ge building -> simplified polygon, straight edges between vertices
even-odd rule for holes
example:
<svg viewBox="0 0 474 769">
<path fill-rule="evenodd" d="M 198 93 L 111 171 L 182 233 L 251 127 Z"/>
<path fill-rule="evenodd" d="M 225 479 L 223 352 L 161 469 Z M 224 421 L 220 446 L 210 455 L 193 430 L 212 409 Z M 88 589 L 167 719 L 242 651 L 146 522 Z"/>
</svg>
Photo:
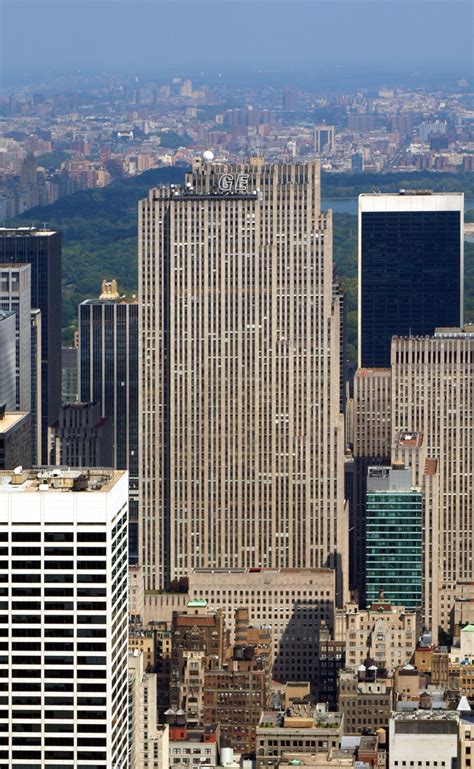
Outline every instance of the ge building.
<svg viewBox="0 0 474 769">
<path fill-rule="evenodd" d="M 339 297 L 333 289 L 332 216 L 320 212 L 320 171 L 318 162 L 288 165 L 268 164 L 258 158 L 240 166 L 196 160 L 184 186 L 153 189 L 139 207 L 139 233 L 140 348 L 139 352 L 140 428 L 143 449 L 140 460 L 140 545 L 147 590 L 158 589 L 195 568 L 337 568 L 338 597 L 342 598 L 341 577 L 345 570 L 347 528 L 345 521 L 343 477 L 343 420 L 339 408 Z"/>
</svg>

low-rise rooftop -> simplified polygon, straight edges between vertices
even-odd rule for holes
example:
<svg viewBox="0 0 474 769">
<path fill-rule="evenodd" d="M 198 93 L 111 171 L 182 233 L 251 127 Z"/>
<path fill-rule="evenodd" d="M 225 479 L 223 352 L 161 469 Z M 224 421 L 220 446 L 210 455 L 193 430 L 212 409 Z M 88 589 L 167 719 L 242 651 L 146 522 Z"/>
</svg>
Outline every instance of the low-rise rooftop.
<svg viewBox="0 0 474 769">
<path fill-rule="evenodd" d="M 0 435 L 4 434 L 12 428 L 17 425 L 23 420 L 28 417 L 29 412 L 24 412 L 15 411 L 11 412 L 5 412 L 3 419 L 0 414 Z"/>
<path fill-rule="evenodd" d="M 11 471 L 0 471 L 0 493 L 15 493 L 26 492 L 31 493 L 54 492 L 58 493 L 71 492 L 95 492 L 99 491 L 108 492 L 123 475 L 125 471 L 117 471 L 109 468 L 75 469 L 56 467 L 44 467 L 36 469 L 25 469 L 20 466 Z"/>
</svg>

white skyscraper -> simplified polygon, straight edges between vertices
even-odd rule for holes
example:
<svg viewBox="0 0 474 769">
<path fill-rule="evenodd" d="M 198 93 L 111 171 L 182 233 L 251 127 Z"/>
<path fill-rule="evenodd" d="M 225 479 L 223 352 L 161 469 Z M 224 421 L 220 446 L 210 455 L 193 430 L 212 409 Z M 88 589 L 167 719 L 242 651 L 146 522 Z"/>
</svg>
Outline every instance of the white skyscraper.
<svg viewBox="0 0 474 769">
<path fill-rule="evenodd" d="M 17 469 L 14 473 L 0 472 L 0 581 L 1 603 L 0 624 L 0 687 L 3 706 L 0 710 L 0 769 L 30 769 L 94 767 L 98 769 L 126 769 L 128 736 L 127 563 L 128 480 L 126 472 L 99 469 L 67 471 L 58 469 L 39 471 Z"/>
</svg>

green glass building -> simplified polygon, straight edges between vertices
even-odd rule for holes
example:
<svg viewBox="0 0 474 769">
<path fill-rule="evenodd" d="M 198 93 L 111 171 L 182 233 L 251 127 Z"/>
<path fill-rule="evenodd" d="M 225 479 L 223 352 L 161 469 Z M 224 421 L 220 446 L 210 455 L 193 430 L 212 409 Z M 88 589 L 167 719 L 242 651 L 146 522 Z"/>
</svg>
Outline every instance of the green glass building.
<svg viewBox="0 0 474 769">
<path fill-rule="evenodd" d="M 403 466 L 385 467 L 369 467 L 367 482 L 366 515 L 366 599 L 367 607 L 377 600 L 381 589 L 388 601 L 413 610 L 422 607 L 423 585 L 423 493 L 412 486 L 411 471 Z"/>
</svg>

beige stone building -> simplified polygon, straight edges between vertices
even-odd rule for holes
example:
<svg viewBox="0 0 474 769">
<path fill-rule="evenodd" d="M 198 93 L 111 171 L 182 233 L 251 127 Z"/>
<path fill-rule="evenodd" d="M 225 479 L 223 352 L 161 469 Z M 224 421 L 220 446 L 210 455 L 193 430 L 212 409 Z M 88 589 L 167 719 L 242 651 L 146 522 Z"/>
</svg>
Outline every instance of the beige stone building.
<svg viewBox="0 0 474 769">
<path fill-rule="evenodd" d="M 139 566 L 128 566 L 128 605 L 130 617 L 136 620 L 143 619 L 145 601 L 144 588 L 143 569 Z"/>
<path fill-rule="evenodd" d="M 363 602 L 364 592 L 365 537 L 365 519 L 367 480 L 367 474 L 369 466 L 388 463 L 390 459 L 391 439 L 391 369 L 364 368 L 357 370 L 354 379 L 354 394 L 352 404 L 353 454 L 354 460 L 352 495 L 350 515 L 350 586 L 358 590 L 359 602 Z"/>
<path fill-rule="evenodd" d="M 196 569 L 191 573 L 189 581 L 190 594 L 194 599 L 207 599 L 210 611 L 221 609 L 233 639 L 235 631 L 235 611 L 240 608 L 247 608 L 250 624 L 271 627 L 273 659 L 273 677 L 277 680 L 315 681 L 318 670 L 318 642 L 321 623 L 333 629 L 335 598 L 335 572 L 329 569 L 284 569 L 232 569 L 226 570 Z"/>
<path fill-rule="evenodd" d="M 268 164 L 258 158 L 240 166 L 196 160 L 183 187 L 173 186 L 152 190 L 139 207 L 139 257 L 140 331 L 139 368 L 141 457 L 140 478 L 140 559 L 144 568 L 146 590 L 156 590 L 198 568 L 336 568 L 338 600 L 342 602 L 347 555 L 347 526 L 344 499 L 344 424 L 339 409 L 339 298 L 333 288 L 332 215 L 320 212 L 320 170 L 318 162 L 286 165 Z"/>
<path fill-rule="evenodd" d="M 276 711 L 263 711 L 256 732 L 256 743 L 257 767 L 269 767 L 276 766 L 283 753 L 326 754 L 332 749 L 338 749 L 341 745 L 341 737 L 345 732 L 345 728 L 342 714 L 337 712 L 327 712 L 319 706 L 315 708 L 307 704 L 293 704 L 283 715 Z"/>
<path fill-rule="evenodd" d="M 394 338 L 392 342 L 392 436 L 402 432 L 422 433 L 428 459 L 437 463 L 437 487 L 432 489 L 434 515 L 425 520 L 425 553 L 428 559 L 425 567 L 426 601 L 434 635 L 441 627 L 448 633 L 451 629 L 451 616 L 459 581 L 472 580 L 474 547 L 472 516 L 474 505 L 474 491 L 472 471 L 474 464 L 474 426 L 472 415 L 474 400 L 474 326 L 464 329 L 437 329 L 433 337 Z"/>
<path fill-rule="evenodd" d="M 438 462 L 429 453 L 429 448 L 422 432 L 406 431 L 392 434 L 392 466 L 403 464 L 406 468 L 411 470 L 411 478 L 413 487 L 423 491 L 423 593 L 422 624 L 431 629 L 434 642 L 438 642 L 439 631 L 436 605 L 433 601 L 437 594 L 439 584 L 438 553 L 438 539 L 436 534 L 439 530 L 439 483 Z"/>
<path fill-rule="evenodd" d="M 460 713 L 458 728 L 458 736 L 457 769 L 471 769 L 474 764 L 474 712 L 467 710 Z"/>
<path fill-rule="evenodd" d="M 393 706 L 393 676 L 377 670 L 375 665 L 367 667 L 361 665 L 359 670 L 349 669 L 341 670 L 339 676 L 339 709 L 344 715 L 344 734 L 358 735 L 365 729 L 371 732 L 381 728 L 387 729 Z"/>
<path fill-rule="evenodd" d="M 364 663 L 369 656 L 378 666 L 393 669 L 410 661 L 415 650 L 419 631 L 419 617 L 415 611 L 408 611 L 402 606 L 393 606 L 388 602 L 381 600 L 366 610 L 362 610 L 354 603 L 347 604 L 344 609 L 336 609 L 334 640 L 345 640 L 345 661 L 347 666 L 355 668 Z"/>
<path fill-rule="evenodd" d="M 138 648 L 129 653 L 128 661 L 129 677 L 129 765 L 130 769 L 168 769 L 169 763 L 169 725 L 158 725 L 156 698 L 156 675 L 145 672 L 143 654 Z"/>
</svg>

